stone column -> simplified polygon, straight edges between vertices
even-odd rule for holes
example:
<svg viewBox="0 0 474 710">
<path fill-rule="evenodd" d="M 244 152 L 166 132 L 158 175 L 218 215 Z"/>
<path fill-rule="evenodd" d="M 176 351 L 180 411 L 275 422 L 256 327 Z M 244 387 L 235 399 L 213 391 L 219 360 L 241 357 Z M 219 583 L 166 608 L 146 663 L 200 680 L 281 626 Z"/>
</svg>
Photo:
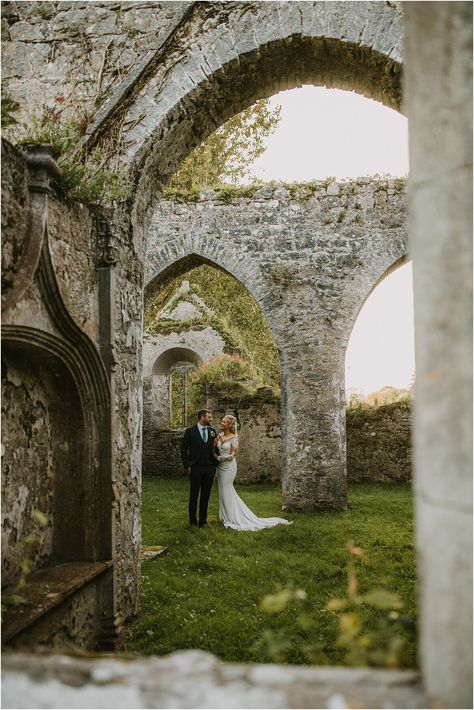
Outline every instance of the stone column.
<svg viewBox="0 0 474 710">
<path fill-rule="evenodd" d="M 346 489 L 347 482 L 346 467 L 344 377 L 343 351 L 335 342 L 331 344 L 303 345 L 293 350 L 286 350 L 282 367 L 282 475 L 283 509 L 301 511 L 347 508 Z"/>
<path fill-rule="evenodd" d="M 446 707 L 472 708 L 472 490 L 471 335 L 472 149 L 472 4 L 468 2 L 406 2 L 404 6 L 406 23 L 405 107 L 409 119 L 411 172 L 409 186 L 410 235 L 414 267 L 416 360 L 417 378 L 415 396 L 414 440 L 418 562 L 421 614 L 421 667 L 426 690 L 434 702 Z"/>
</svg>

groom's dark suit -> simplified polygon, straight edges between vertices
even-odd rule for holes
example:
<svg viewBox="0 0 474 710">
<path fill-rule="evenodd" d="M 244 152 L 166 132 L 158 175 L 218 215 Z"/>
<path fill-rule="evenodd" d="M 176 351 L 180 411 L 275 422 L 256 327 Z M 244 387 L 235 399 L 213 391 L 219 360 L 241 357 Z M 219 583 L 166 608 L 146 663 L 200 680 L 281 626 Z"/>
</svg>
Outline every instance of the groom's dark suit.
<svg viewBox="0 0 474 710">
<path fill-rule="evenodd" d="M 181 455 L 185 469 L 191 468 L 190 479 L 189 520 L 191 525 L 197 525 L 197 506 L 199 495 L 199 526 L 206 525 L 208 504 L 213 483 L 215 471 L 218 464 L 212 453 L 212 443 L 217 433 L 212 427 L 208 427 L 208 441 L 204 442 L 197 424 L 186 429 L 181 446 Z"/>
</svg>

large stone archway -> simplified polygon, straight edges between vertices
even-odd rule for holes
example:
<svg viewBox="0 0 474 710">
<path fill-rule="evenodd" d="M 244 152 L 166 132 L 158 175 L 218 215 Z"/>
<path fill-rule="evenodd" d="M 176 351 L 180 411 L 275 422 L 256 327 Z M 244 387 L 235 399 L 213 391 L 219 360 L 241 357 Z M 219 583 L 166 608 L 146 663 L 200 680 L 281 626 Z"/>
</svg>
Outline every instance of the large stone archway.
<svg viewBox="0 0 474 710">
<path fill-rule="evenodd" d="M 156 183 L 165 184 L 188 153 L 222 123 L 259 99 L 305 83 L 355 91 L 399 110 L 401 105 L 402 13 L 398 3 L 342 3 L 281 2 L 234 4 L 198 3 L 185 3 L 181 14 L 169 28 L 163 44 L 144 58 L 140 66 L 131 72 L 97 113 L 87 129 L 86 144 L 93 146 L 105 136 L 110 143 L 114 129 L 120 128 L 120 137 L 116 142 L 121 160 L 141 171 L 139 192 L 149 196 L 156 191 Z"/>
<path fill-rule="evenodd" d="M 151 295 L 156 287 L 195 264 L 210 263 L 229 272 L 247 288 L 259 305 L 271 329 L 281 359 L 282 483 L 284 508 L 290 510 L 309 510 L 346 507 L 346 458 L 344 365 L 347 342 L 362 304 L 382 275 L 407 254 L 405 181 L 363 179 L 349 183 L 317 183 L 310 192 L 304 187 L 299 192 L 283 186 L 259 188 L 242 199 L 237 191 L 234 200 L 215 191 L 203 193 L 198 200 L 163 198 L 156 208 L 150 227 L 145 272 L 145 291 Z"/>
<path fill-rule="evenodd" d="M 138 255 L 147 249 L 147 260 L 164 275 L 180 257 L 193 261 L 193 254 L 217 263 L 223 246 L 206 234 L 203 243 L 191 250 L 186 242 L 180 255 L 175 252 L 179 241 L 173 238 L 158 251 L 149 249 L 155 208 L 160 199 L 160 187 L 166 184 L 188 153 L 222 123 L 260 98 L 267 97 L 280 90 L 308 83 L 354 90 L 399 109 L 401 102 L 402 27 L 400 7 L 375 3 L 356 4 L 260 3 L 231 7 L 205 3 L 191 4 L 168 39 L 174 51 L 158 50 L 139 75 L 129 81 L 89 127 L 86 145 L 92 147 L 104 139 L 137 177 L 133 216 L 134 242 Z M 271 327 L 281 356 L 284 466 L 282 474 L 285 510 L 308 510 L 346 507 L 344 398 L 343 379 L 345 343 L 332 330 L 311 328 L 315 294 L 308 288 L 299 307 L 286 303 L 263 287 L 262 274 L 239 273 L 248 269 L 256 271 L 252 259 L 244 266 L 242 255 L 235 251 L 225 259 L 224 268 L 237 277 L 253 293 Z M 299 313 L 306 314 L 307 320 L 300 324 Z"/>
<path fill-rule="evenodd" d="M 177 13 L 165 19 L 158 4 L 152 12 L 162 31 L 147 54 L 142 48 L 141 59 L 111 94 L 113 76 L 101 71 L 98 96 L 94 97 L 95 110 L 83 143 L 87 151 L 100 144 L 114 162 L 129 167 L 136 180 L 132 217 L 134 267 L 129 269 L 127 288 L 138 296 L 143 287 L 141 266 L 153 226 L 154 209 L 160 198 L 160 191 L 193 148 L 229 118 L 261 98 L 305 83 L 353 90 L 400 110 L 401 101 L 402 13 L 398 3 L 350 3 L 274 2 L 228 3 L 181 3 Z M 316 333 L 311 318 L 299 322 L 299 313 L 312 314 L 325 289 L 324 279 L 319 280 L 316 292 L 308 286 L 300 308 L 294 299 L 288 307 L 264 287 L 261 273 L 238 275 L 243 268 L 242 255 L 237 253 L 222 266 L 244 283 L 252 281 L 251 290 L 267 318 L 281 352 L 283 388 L 284 436 L 293 473 L 312 467 L 312 474 L 284 475 L 287 508 L 345 507 L 344 450 L 340 443 L 344 436 L 344 411 L 341 378 L 333 378 L 334 361 L 343 372 L 341 332 L 327 328 Z M 116 11 L 103 9 L 103 24 L 93 25 L 89 33 L 103 40 L 102 33 L 110 33 L 122 42 L 127 31 Z M 147 252 L 162 273 L 173 265 L 173 239 L 156 253 Z M 142 411 L 138 398 L 129 397 L 130 420 L 138 430 Z M 304 421 L 316 400 L 319 408 L 318 428 L 312 434 Z M 338 270 L 341 261 L 352 257 L 344 248 L 327 262 L 329 267 Z M 217 246 L 208 237 L 202 257 L 215 261 Z M 54 96 L 55 82 L 45 81 L 48 91 Z M 193 249 L 184 250 L 183 256 L 192 260 Z M 315 452 L 316 460 L 309 463 L 308 451 Z M 79 76 L 84 70 L 80 61 L 76 61 Z M 327 316 L 322 307 L 318 315 L 321 321 Z M 87 20 L 87 8 L 82 8 L 82 21 Z M 251 258 L 245 269 L 255 269 Z M 132 455 L 132 468 L 140 455 Z M 67 6 L 64 12 L 73 14 L 73 7 Z M 12 24 L 14 36 L 22 37 Z M 340 299 L 331 306 L 341 307 Z M 321 370 L 315 375 L 315 362 Z"/>
</svg>

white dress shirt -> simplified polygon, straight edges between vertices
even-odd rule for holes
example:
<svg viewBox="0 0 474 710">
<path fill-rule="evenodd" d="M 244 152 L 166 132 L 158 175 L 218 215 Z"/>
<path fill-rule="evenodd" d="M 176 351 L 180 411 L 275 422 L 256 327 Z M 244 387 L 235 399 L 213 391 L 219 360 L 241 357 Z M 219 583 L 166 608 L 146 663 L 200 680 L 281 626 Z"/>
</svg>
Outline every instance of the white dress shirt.
<svg viewBox="0 0 474 710">
<path fill-rule="evenodd" d="M 203 440 L 203 441 L 207 442 L 209 435 L 208 427 L 201 425 L 198 421 L 198 426 L 201 437 Z M 206 431 L 206 433 L 204 436 L 204 431 Z"/>
</svg>

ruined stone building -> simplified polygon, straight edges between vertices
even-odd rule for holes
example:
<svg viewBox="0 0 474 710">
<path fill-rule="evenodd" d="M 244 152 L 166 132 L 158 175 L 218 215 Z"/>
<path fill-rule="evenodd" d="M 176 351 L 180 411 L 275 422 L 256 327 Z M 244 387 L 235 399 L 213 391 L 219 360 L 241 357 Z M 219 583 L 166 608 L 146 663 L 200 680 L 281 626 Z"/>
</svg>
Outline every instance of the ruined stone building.
<svg viewBox="0 0 474 710">
<path fill-rule="evenodd" d="M 274 292 L 291 310 L 289 318 L 297 314 L 299 322 L 313 318 L 315 306 L 325 306 L 325 318 L 319 317 L 318 332 L 329 342 L 334 338 L 341 353 L 324 368 L 311 362 L 307 364 L 318 381 L 318 393 L 323 391 L 322 371 L 327 369 L 327 382 L 338 383 L 338 396 L 330 412 L 327 403 L 314 412 L 319 443 L 326 446 L 325 457 L 341 457 L 338 475 L 346 485 L 346 429 L 344 425 L 344 354 L 361 304 L 377 283 L 408 257 L 405 181 L 398 179 L 362 179 L 346 182 L 326 181 L 298 187 L 266 186 L 236 193 L 232 199 L 216 190 L 205 190 L 196 201 L 196 196 L 162 199 L 150 236 L 146 261 L 149 299 L 161 283 L 159 272 L 163 263 L 162 244 L 173 244 L 173 249 L 192 238 L 196 252 L 202 253 L 211 234 L 222 266 L 230 256 L 227 243 L 231 234 L 233 253 L 249 255 L 233 270 L 240 282 L 253 289 L 253 269 L 257 264 Z M 145 335 L 143 349 L 144 415 L 142 475 L 179 475 L 182 471 L 179 448 L 182 431 L 159 431 L 169 428 L 169 389 L 171 369 L 179 359 L 185 367 L 196 366 L 232 350 L 208 324 L 204 329 L 198 321 L 183 332 L 183 325 L 168 333 L 167 322 L 196 319 L 206 306 L 195 297 L 188 297 L 185 285 L 164 306 L 160 316 L 165 334 Z M 240 425 L 239 482 L 281 480 L 281 451 L 274 445 L 281 440 L 280 401 L 271 393 L 261 393 L 256 397 L 232 402 L 209 396 L 204 403 L 214 411 L 216 420 L 228 411 L 237 416 Z M 318 426 L 320 419 L 343 420 L 337 431 Z M 319 263 L 315 282 L 315 258 Z"/>
<path fill-rule="evenodd" d="M 133 707 L 214 706 L 231 686 L 241 707 L 314 707 L 341 687 L 359 706 L 378 707 L 390 696 L 394 707 L 423 707 L 423 701 L 454 708 L 471 706 L 472 587 L 471 390 L 472 5 L 468 2 L 4 2 L 2 6 L 3 87 L 20 106 L 19 121 L 43 106 L 83 112 L 83 151 L 98 151 L 117 174 L 126 170 L 134 182 L 128 197 L 100 208 L 64 199 L 54 188 L 59 169 L 47 145 L 3 146 L 2 205 L 3 477 L 2 490 L 4 579 L 13 584 L 19 576 L 22 552 L 16 543 L 32 534 L 29 553 L 38 569 L 30 581 L 33 605 L 5 617 L 3 641 L 19 650 L 3 654 L 7 705 L 21 686 L 24 698 L 39 698 L 60 683 L 68 703 L 91 707 L 102 692 Z M 123 624 L 138 607 L 144 358 L 142 328 L 144 299 L 196 264 L 209 263 L 237 278 L 253 295 L 269 324 L 281 358 L 282 505 L 288 510 L 344 509 L 347 505 L 344 400 L 344 353 L 355 318 L 372 288 L 408 254 L 413 258 L 417 371 L 414 452 L 418 572 L 420 589 L 421 681 L 413 674 L 331 669 L 279 669 L 276 675 L 253 666 L 238 669 L 200 655 L 126 662 L 38 658 L 19 653 L 27 645 L 119 649 Z M 349 189 L 335 183 L 318 186 L 305 202 L 267 190 L 233 206 L 210 195 L 197 204 L 176 206 L 161 193 L 184 158 L 219 125 L 257 100 L 306 83 L 356 91 L 408 115 L 411 162 L 407 206 L 400 185 L 368 180 Z M 197 696 L 182 679 L 191 677 L 201 662 L 203 683 Z"/>
</svg>

